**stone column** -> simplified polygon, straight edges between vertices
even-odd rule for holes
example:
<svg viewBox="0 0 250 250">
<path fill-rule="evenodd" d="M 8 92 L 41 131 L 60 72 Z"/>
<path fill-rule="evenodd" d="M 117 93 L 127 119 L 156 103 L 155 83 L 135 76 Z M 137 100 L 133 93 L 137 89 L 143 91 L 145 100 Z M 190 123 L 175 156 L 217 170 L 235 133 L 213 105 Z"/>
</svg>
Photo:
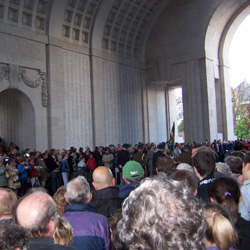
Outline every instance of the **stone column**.
<svg viewBox="0 0 250 250">
<path fill-rule="evenodd" d="M 48 104 L 48 124 L 49 146 L 51 148 L 55 147 L 58 148 L 63 148 L 65 145 L 65 140 L 64 133 L 65 135 L 64 116 L 64 100 L 63 81 L 63 77 L 62 64 L 63 60 L 62 55 L 62 51 L 60 47 L 52 45 L 47 45 L 47 56 L 48 88 L 48 97 L 49 95 Z"/>
</svg>

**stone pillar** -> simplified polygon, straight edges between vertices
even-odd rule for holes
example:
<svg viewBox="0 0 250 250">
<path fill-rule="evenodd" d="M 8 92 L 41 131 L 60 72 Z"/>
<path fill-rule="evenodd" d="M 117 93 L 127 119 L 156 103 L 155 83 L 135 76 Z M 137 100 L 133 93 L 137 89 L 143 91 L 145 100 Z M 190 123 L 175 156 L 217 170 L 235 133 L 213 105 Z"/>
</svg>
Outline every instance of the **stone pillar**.
<svg viewBox="0 0 250 250">
<path fill-rule="evenodd" d="M 188 61 L 186 65 L 187 70 L 186 76 L 186 80 L 183 86 L 184 119 L 185 142 L 209 140 L 217 139 L 217 121 L 216 108 L 215 85 L 215 81 L 212 67 L 214 65 L 205 59 L 198 60 Z M 206 71 L 206 67 L 208 68 Z"/>
<path fill-rule="evenodd" d="M 63 75 L 62 66 L 63 60 L 62 55 L 62 51 L 60 47 L 52 45 L 47 45 L 47 56 L 48 88 L 48 94 L 49 98 L 48 103 L 48 125 L 49 145 L 49 149 L 54 147 L 59 148 L 64 148 L 65 144 L 65 139 L 64 134 L 65 136 L 64 115 L 64 102 L 63 79 Z"/>
</svg>

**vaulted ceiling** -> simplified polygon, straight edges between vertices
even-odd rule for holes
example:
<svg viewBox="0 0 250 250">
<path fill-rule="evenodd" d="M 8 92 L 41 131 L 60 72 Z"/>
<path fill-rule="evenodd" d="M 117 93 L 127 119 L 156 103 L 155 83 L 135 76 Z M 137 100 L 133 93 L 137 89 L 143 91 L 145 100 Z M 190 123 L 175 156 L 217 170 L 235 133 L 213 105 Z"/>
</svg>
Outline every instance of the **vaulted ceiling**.
<svg viewBox="0 0 250 250">
<path fill-rule="evenodd" d="M 65 41 L 87 47 L 91 46 L 92 36 L 95 26 L 95 21 L 101 18 L 102 28 L 98 35 L 99 43 L 101 48 L 120 56 L 134 60 L 139 59 L 143 41 L 153 24 L 155 19 L 170 0 L 0 0 L 0 22 L 35 32 L 41 34 L 48 35 L 51 21 L 52 10 L 60 7 L 61 9 L 57 16 L 63 16 L 62 18 L 58 18 L 58 22 L 62 22 L 56 26 L 61 28 L 61 38 Z"/>
</svg>

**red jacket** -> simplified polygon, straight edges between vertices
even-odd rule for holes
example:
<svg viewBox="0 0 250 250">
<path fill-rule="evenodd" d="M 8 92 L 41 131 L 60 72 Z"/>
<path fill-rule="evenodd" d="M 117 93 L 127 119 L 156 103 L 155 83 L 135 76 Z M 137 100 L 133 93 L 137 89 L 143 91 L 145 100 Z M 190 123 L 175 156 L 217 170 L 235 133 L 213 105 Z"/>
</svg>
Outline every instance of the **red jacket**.
<svg viewBox="0 0 250 250">
<path fill-rule="evenodd" d="M 94 171 L 97 166 L 97 163 L 95 159 L 93 158 L 89 158 L 87 162 L 87 164 L 88 170 L 93 171 Z"/>
</svg>

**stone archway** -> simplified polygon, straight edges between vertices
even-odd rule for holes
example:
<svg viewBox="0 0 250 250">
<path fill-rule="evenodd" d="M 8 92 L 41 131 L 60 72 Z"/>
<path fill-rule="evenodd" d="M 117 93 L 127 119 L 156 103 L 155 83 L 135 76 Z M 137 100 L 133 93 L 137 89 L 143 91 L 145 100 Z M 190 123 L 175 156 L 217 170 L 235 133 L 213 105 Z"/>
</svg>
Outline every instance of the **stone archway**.
<svg viewBox="0 0 250 250">
<path fill-rule="evenodd" d="M 18 90 L 14 89 L 8 89 L 0 92 L 0 134 L 3 140 L 8 144 L 13 141 L 18 145 L 20 149 L 24 149 L 28 147 L 32 149 L 35 148 L 36 143 L 35 132 L 35 115 L 34 108 L 29 98 L 22 92 Z"/>
</svg>

